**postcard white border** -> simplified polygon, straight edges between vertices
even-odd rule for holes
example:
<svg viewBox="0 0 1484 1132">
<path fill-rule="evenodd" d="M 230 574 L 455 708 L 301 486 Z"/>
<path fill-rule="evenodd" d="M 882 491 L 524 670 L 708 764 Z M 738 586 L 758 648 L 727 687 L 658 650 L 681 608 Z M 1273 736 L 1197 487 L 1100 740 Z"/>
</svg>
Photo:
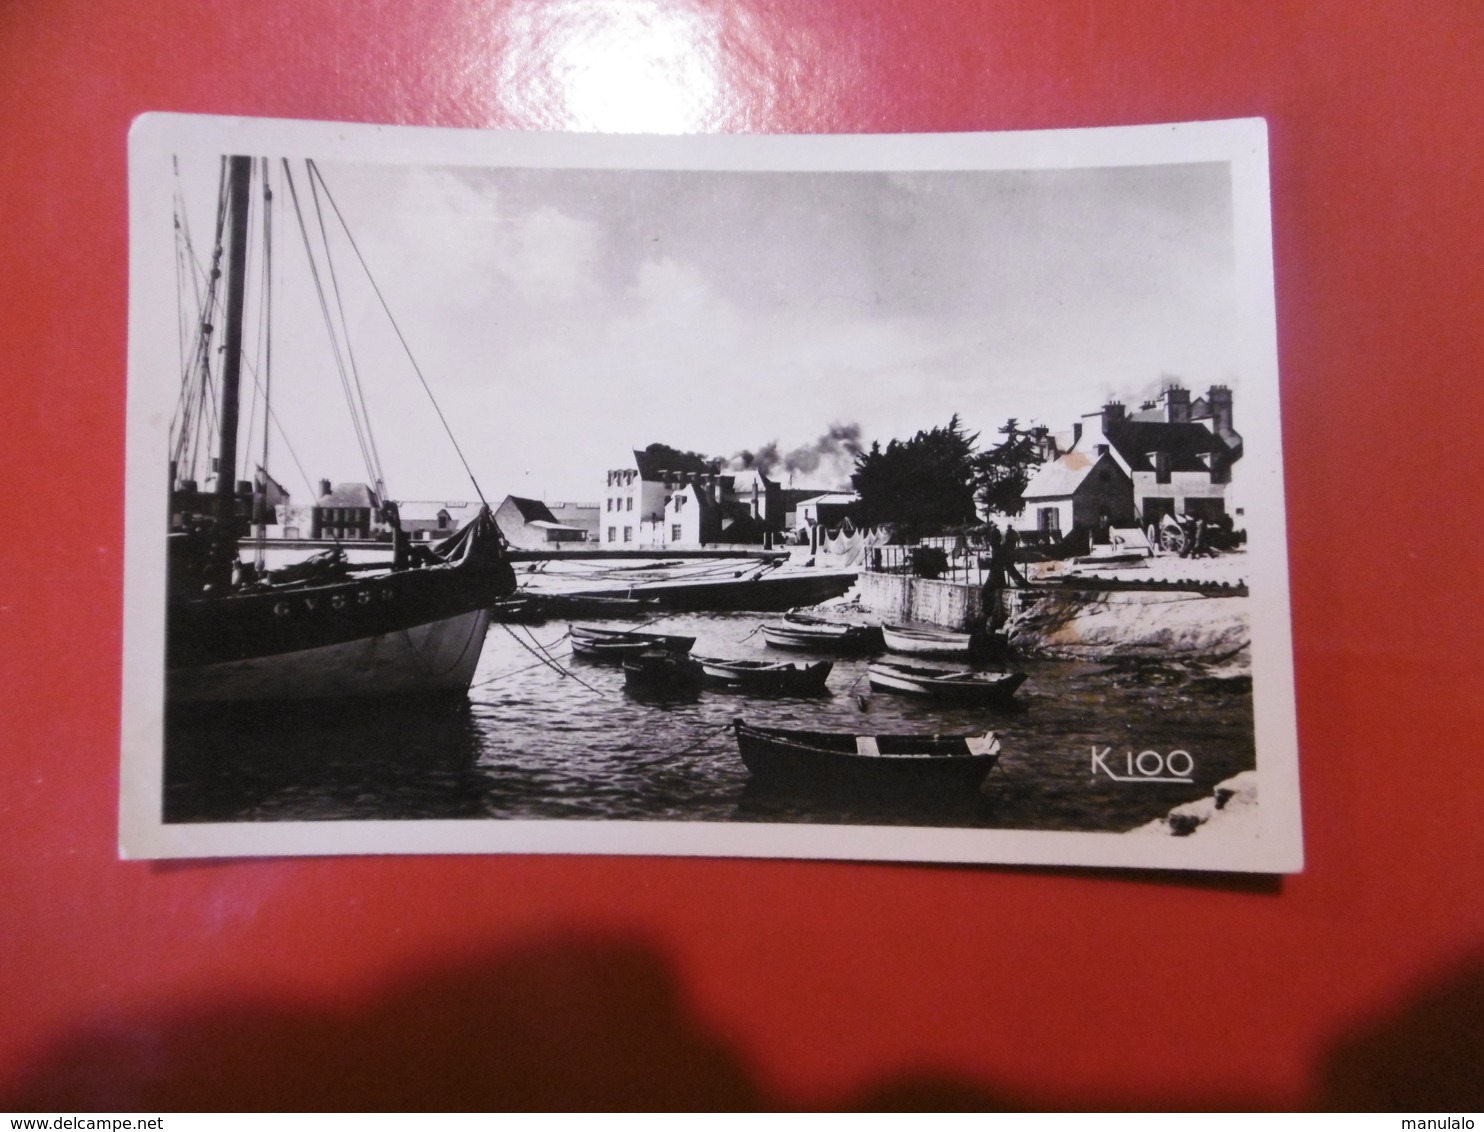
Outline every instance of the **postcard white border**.
<svg viewBox="0 0 1484 1132">
<path fill-rule="evenodd" d="M 1053 131 L 920 135 L 783 135 L 637 136 L 499 132 L 148 113 L 135 121 L 129 136 L 130 261 L 120 851 L 124 858 L 358 854 L 572 853 L 882 860 L 1290 873 L 1303 866 L 1284 498 L 1266 123 L 1260 119 Z M 1231 163 L 1243 356 L 1244 464 L 1248 510 L 1254 726 L 1259 781 L 1258 836 L 1224 839 L 1217 830 L 1187 838 L 1098 833 L 788 823 L 528 820 L 415 820 L 164 824 L 163 819 L 163 724 L 165 601 L 165 483 L 168 424 L 175 390 L 157 375 L 176 372 L 167 337 L 151 330 L 175 319 L 152 280 L 171 277 L 171 154 L 184 150 L 255 153 L 368 163 L 590 168 L 816 171 L 1087 168 L 1215 161 Z"/>
</svg>

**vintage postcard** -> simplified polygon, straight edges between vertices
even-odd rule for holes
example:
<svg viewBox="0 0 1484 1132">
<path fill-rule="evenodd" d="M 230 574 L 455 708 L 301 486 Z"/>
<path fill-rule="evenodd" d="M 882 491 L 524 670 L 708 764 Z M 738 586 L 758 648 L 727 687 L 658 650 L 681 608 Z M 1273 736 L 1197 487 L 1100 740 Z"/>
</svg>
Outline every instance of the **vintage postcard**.
<svg viewBox="0 0 1484 1132">
<path fill-rule="evenodd" d="M 1265 124 L 1257 120 L 1046 132 L 917 136 L 576 137 L 148 114 L 130 134 L 130 299 L 121 850 L 127 857 L 476 852 L 672 854 L 1040 864 L 1279 872 L 1302 868 Z"/>
</svg>

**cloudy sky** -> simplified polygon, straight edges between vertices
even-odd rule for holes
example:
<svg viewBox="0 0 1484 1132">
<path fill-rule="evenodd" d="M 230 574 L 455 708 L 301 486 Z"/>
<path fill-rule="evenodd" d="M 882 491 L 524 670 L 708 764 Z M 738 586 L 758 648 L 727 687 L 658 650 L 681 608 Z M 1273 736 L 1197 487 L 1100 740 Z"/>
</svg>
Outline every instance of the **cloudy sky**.
<svg viewBox="0 0 1484 1132">
<path fill-rule="evenodd" d="M 1131 401 L 1153 394 L 1166 373 L 1201 391 L 1214 381 L 1239 386 L 1230 179 L 1226 164 L 1028 172 L 809 173 L 417 168 L 323 163 L 320 170 L 490 501 L 510 492 L 556 500 L 601 498 L 605 471 L 653 440 L 724 457 L 776 441 L 784 451 L 811 443 L 834 424 L 858 424 L 866 444 L 944 423 L 955 411 L 987 440 L 1008 416 L 1064 428 L 1114 394 Z M 274 406 L 310 479 L 365 480 L 293 212 L 283 184 L 276 185 Z M 405 499 L 465 499 L 469 483 L 348 245 L 330 221 L 330 242 L 355 357 L 391 495 Z M 208 244 L 216 169 L 197 173 L 188 213 L 198 245 Z M 306 488 L 275 435 L 275 472 L 299 500 Z M 315 241 L 318 229 L 301 165 L 295 183 Z M 847 470 L 821 468 L 818 487 Z"/>
</svg>

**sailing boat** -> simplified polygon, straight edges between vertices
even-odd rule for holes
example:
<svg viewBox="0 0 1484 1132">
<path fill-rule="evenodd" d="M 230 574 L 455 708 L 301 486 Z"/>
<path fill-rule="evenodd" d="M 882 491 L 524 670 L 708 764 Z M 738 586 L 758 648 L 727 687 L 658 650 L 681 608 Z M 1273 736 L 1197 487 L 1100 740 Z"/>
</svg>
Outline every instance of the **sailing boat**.
<svg viewBox="0 0 1484 1132">
<path fill-rule="evenodd" d="M 216 225 L 216 247 L 196 335 L 197 349 L 186 377 L 209 373 L 217 280 L 226 275 L 218 396 L 198 398 L 216 411 L 216 485 L 209 498 L 179 472 L 184 443 L 177 438 L 171 462 L 171 519 L 166 647 L 167 699 L 172 703 L 291 700 L 467 691 L 481 652 L 493 604 L 516 589 L 502 538 L 486 504 L 469 524 L 435 547 L 412 547 L 379 480 L 373 500 L 393 539 L 391 567 L 368 570 L 349 564 L 338 547 L 287 570 L 268 572 L 260 560 L 243 563 L 237 549 L 250 524 L 263 534 L 269 477 L 262 467 L 255 483 L 236 481 L 247 251 L 254 158 L 226 157 Z M 211 389 L 209 379 L 194 389 Z"/>
</svg>

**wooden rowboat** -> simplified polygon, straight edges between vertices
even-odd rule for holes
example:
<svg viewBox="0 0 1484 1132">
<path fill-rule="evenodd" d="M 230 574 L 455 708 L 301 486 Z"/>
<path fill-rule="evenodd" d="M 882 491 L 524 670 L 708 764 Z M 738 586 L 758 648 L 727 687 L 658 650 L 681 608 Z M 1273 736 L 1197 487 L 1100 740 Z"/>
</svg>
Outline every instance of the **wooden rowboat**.
<svg viewBox="0 0 1484 1132">
<path fill-rule="evenodd" d="M 691 658 L 660 649 L 655 649 L 642 652 L 623 661 L 626 689 L 631 692 L 656 696 L 693 694 L 700 689 L 704 681 L 702 666 Z"/>
<path fill-rule="evenodd" d="M 637 656 L 647 651 L 658 650 L 680 655 L 688 653 L 694 643 L 695 637 L 618 630 L 572 624 L 569 629 L 574 654 L 591 658 L 621 660 Z"/>
<path fill-rule="evenodd" d="M 780 622 L 769 622 L 760 626 L 763 637 L 768 646 L 804 651 L 847 653 L 859 653 L 877 651 L 881 646 L 880 630 L 875 626 L 826 621 L 790 613 Z"/>
<path fill-rule="evenodd" d="M 719 686 L 756 694 L 817 694 L 825 691 L 825 682 L 833 666 L 832 661 L 821 661 L 807 664 L 697 657 L 708 682 Z"/>
<path fill-rule="evenodd" d="M 999 759 L 1000 743 L 993 730 L 982 735 L 880 735 L 876 736 L 752 726 L 739 718 L 732 723 L 741 758 L 751 774 L 760 779 L 822 787 L 876 787 L 898 790 L 928 787 L 974 790 L 980 787 Z"/>
<path fill-rule="evenodd" d="M 965 670 L 948 670 L 922 666 L 873 661 L 868 667 L 869 685 L 875 690 L 925 697 L 936 701 L 963 704 L 1008 704 L 1026 677 L 1025 673 L 978 674 Z"/>
<path fill-rule="evenodd" d="M 887 650 L 910 655 L 963 658 L 969 657 L 972 637 L 970 633 L 953 631 L 934 627 L 896 625 L 886 624 L 881 629 Z"/>
</svg>

